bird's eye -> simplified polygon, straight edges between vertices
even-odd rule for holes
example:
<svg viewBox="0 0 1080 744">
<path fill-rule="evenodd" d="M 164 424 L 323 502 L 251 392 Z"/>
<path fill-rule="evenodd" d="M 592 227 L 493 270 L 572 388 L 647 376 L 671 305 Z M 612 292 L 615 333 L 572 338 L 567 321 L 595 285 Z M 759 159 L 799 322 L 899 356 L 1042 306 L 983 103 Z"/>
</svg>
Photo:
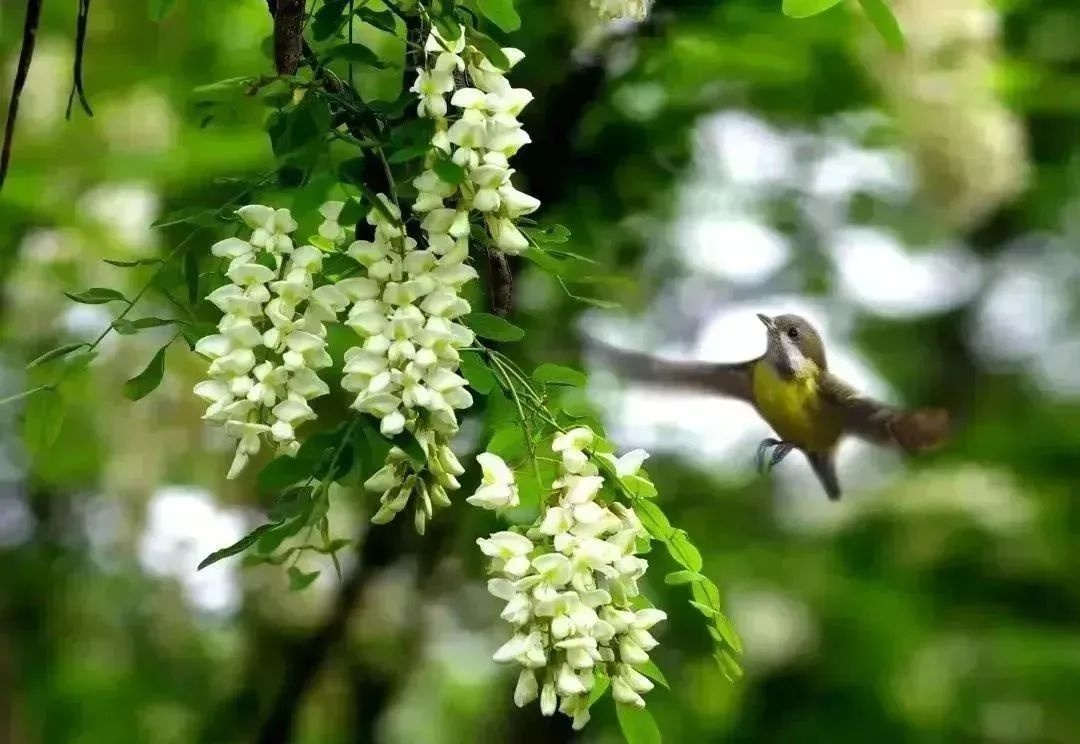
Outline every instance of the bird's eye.
<svg viewBox="0 0 1080 744">
<path fill-rule="evenodd" d="M 797 327 L 790 327 L 786 333 L 787 337 L 794 340 L 799 336 Z"/>
</svg>

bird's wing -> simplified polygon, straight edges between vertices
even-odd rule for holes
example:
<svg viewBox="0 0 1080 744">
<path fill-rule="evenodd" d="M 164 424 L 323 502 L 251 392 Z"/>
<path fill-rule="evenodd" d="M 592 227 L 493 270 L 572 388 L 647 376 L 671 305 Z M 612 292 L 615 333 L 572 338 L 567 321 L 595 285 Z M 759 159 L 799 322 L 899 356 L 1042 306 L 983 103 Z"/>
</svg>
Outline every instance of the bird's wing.
<svg viewBox="0 0 1080 744">
<path fill-rule="evenodd" d="M 622 376 L 631 380 L 699 390 L 745 401 L 752 402 L 752 371 L 757 359 L 732 364 L 708 362 L 667 360 L 646 354 L 618 349 L 598 341 L 596 349 Z"/>
<path fill-rule="evenodd" d="M 839 409 L 842 414 L 845 432 L 884 446 L 897 446 L 911 454 L 932 450 L 942 445 L 948 437 L 950 425 L 948 412 L 940 409 L 920 409 L 909 411 L 898 409 L 861 395 L 850 386 L 829 373 L 824 373 L 821 384 L 821 392 L 826 403 Z"/>
</svg>

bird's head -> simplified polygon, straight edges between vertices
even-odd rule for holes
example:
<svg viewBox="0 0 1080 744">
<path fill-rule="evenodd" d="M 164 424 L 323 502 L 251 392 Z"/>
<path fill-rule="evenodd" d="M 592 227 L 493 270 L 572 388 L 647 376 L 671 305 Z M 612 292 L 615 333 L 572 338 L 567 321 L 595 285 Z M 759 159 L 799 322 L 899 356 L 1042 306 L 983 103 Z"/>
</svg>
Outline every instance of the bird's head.
<svg viewBox="0 0 1080 744">
<path fill-rule="evenodd" d="M 818 332 L 806 319 L 794 314 L 787 314 L 771 317 L 761 314 L 756 315 L 767 328 L 767 346 L 766 357 L 778 370 L 790 374 L 798 374 L 813 370 L 807 363 L 811 362 L 820 370 L 826 370 L 827 366 L 824 345 Z"/>
</svg>

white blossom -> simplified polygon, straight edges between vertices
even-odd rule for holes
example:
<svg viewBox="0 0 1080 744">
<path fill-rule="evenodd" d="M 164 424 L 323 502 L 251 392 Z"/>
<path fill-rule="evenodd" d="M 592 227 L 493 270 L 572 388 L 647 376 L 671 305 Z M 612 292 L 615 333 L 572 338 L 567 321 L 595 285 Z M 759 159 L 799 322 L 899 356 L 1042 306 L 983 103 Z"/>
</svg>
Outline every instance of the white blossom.
<svg viewBox="0 0 1080 744">
<path fill-rule="evenodd" d="M 646 18 L 650 10 L 651 0 L 590 0 L 590 6 L 595 9 L 602 20 L 612 20 L 625 19 L 640 22 Z"/>
<path fill-rule="evenodd" d="M 491 245 L 509 254 L 519 254 L 530 245 L 513 221 L 540 208 L 539 201 L 515 188 L 511 182 L 512 171 L 507 159 L 531 140 L 516 117 L 534 97 L 528 89 L 513 88 L 506 77 L 507 70 L 499 69 L 475 47 L 467 43 L 463 27 L 460 37 L 450 44 L 434 29 L 425 44 L 425 63 L 418 71 L 412 90 L 418 96 L 418 115 L 436 120 L 428 168 L 412 182 L 419 192 L 412 210 L 426 214 L 422 224 L 432 252 L 444 254 L 455 239 L 468 237 L 472 212 L 484 217 Z M 461 184 L 443 182 L 433 167 L 436 158 L 447 155 L 467 172 Z M 474 86 L 455 89 L 453 73 L 464 70 Z M 525 56 L 518 49 L 504 48 L 503 52 L 512 67 Z"/>
<path fill-rule="evenodd" d="M 341 245 L 347 238 L 346 228 L 339 223 L 339 218 L 346 202 L 342 201 L 327 201 L 318 209 L 323 219 L 318 229 L 319 236 L 328 241 L 334 246 Z"/>
<path fill-rule="evenodd" d="M 576 730 L 589 721 L 588 702 L 599 672 L 610 678 L 613 697 L 621 704 L 644 708 L 644 696 L 654 684 L 635 667 L 645 664 L 658 642 L 648 631 L 667 616 L 656 608 L 634 609 L 641 604 L 637 583 L 647 568 L 647 562 L 636 555 L 638 540 L 649 537 L 631 507 L 606 500 L 603 480 L 586 452 L 596 440 L 591 430 L 582 427 L 555 436 L 552 448 L 564 458 L 553 487 L 556 496 L 524 535 L 506 530 L 476 541 L 482 552 L 491 559 L 488 592 L 507 603 L 499 616 L 514 628 L 512 637 L 492 655 L 495 662 L 517 664 L 522 667 L 514 693 L 514 703 L 521 707 L 539 698 L 542 714 L 553 715 L 556 709 L 572 718 Z M 475 495 L 466 500 L 484 506 L 497 501 L 514 476 L 498 456 L 483 452 L 478 458 L 485 475 Z M 619 476 L 636 474 L 646 454 L 638 450 L 612 461 Z"/>
<path fill-rule="evenodd" d="M 326 322 L 334 320 L 341 303 L 331 288 L 313 289 L 314 279 L 321 271 L 322 253 L 311 245 L 295 248 L 289 234 L 298 228 L 289 210 L 249 204 L 236 212 L 253 231 L 248 240 L 232 237 L 213 244 L 212 254 L 230 261 L 225 272 L 231 283 L 214 290 L 207 298 L 223 312 L 216 334 L 199 339 L 194 350 L 210 360 L 208 379 L 196 385 L 193 392 L 209 404 L 203 419 L 224 426 L 226 433 L 239 440 L 228 478 L 236 478 L 266 441 L 275 445 L 279 454 L 295 454 L 299 447 L 295 429 L 316 417 L 308 402 L 330 391 L 315 371 L 332 363 L 325 349 Z M 308 310 L 299 314 L 297 306 L 306 301 Z"/>
</svg>

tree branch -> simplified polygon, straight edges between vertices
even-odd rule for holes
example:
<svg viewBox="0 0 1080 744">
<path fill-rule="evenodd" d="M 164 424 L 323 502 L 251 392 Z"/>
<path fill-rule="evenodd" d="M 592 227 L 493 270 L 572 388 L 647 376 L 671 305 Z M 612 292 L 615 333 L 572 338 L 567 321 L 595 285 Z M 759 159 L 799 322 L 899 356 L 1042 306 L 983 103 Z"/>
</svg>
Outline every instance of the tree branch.
<svg viewBox="0 0 1080 744">
<path fill-rule="evenodd" d="M 70 120 L 74 101 L 76 94 L 84 111 L 88 116 L 92 117 L 93 113 L 85 93 L 83 78 L 83 63 L 90 5 L 90 0 L 79 0 L 79 6 L 77 19 L 75 56 L 73 70 L 73 84 L 69 97 L 65 115 L 66 119 Z"/>
<path fill-rule="evenodd" d="M 13 138 L 19 103 L 27 78 L 36 42 L 37 31 L 39 27 L 43 0 L 28 0 L 20 53 L 9 106 L 2 149 L 0 153 L 0 189 L 2 189 L 9 168 Z"/>
<path fill-rule="evenodd" d="M 276 72 L 280 75 L 293 75 L 297 71 L 301 57 L 305 53 L 303 36 L 304 0 L 280 0 L 272 11 L 274 19 L 274 52 Z"/>
<path fill-rule="evenodd" d="M 507 317 L 512 313 L 513 285 L 513 275 L 506 255 L 497 249 L 489 247 L 487 252 L 489 272 L 488 279 L 492 312 L 501 317 Z"/>
</svg>

